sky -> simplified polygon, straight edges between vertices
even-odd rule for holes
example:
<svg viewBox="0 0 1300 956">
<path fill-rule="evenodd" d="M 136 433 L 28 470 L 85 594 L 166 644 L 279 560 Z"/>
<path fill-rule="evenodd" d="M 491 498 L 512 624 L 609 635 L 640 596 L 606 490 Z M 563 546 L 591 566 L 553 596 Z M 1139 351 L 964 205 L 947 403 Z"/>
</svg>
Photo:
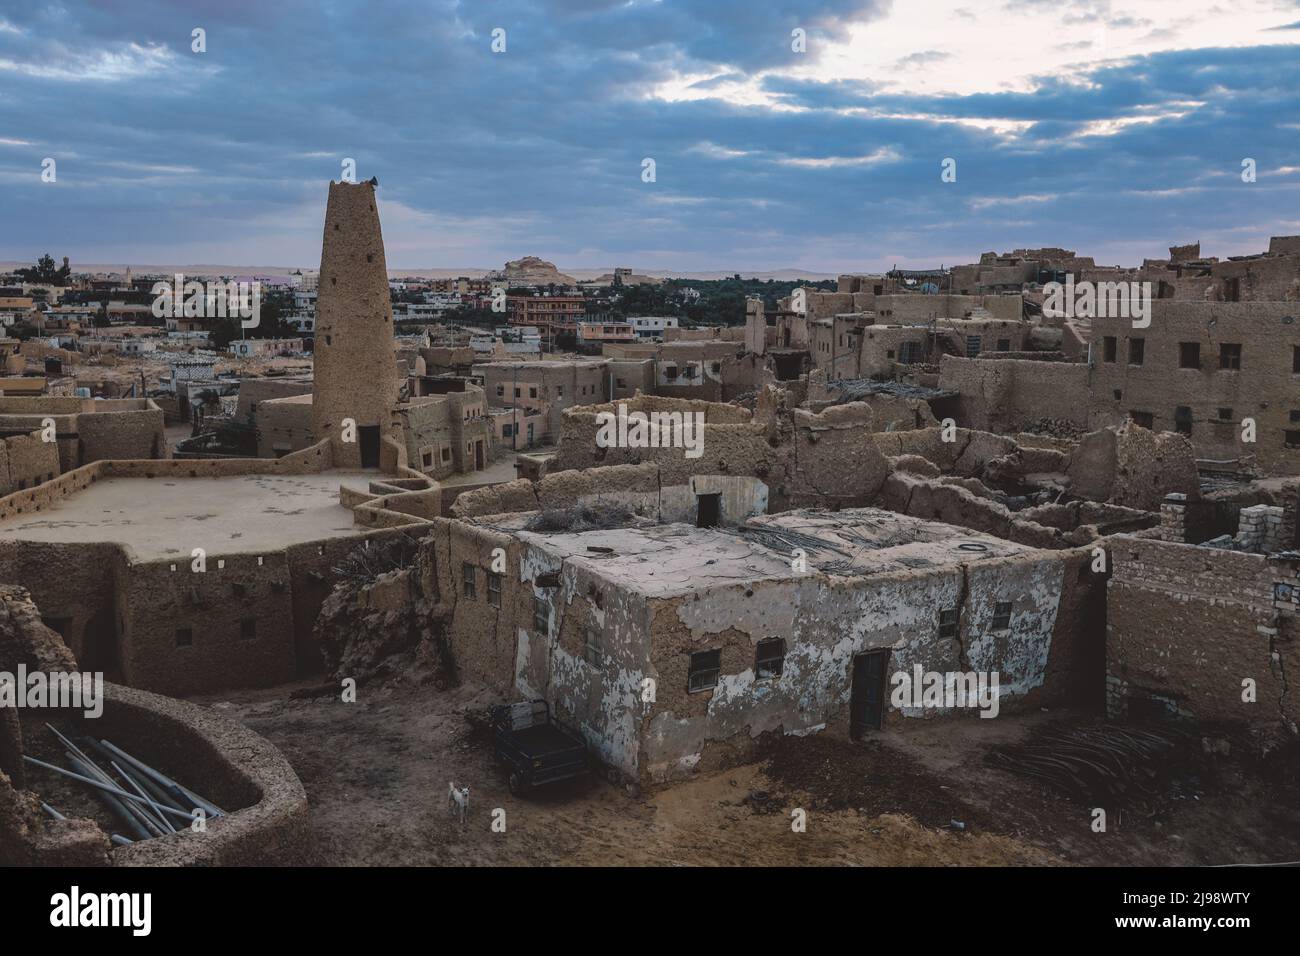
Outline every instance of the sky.
<svg viewBox="0 0 1300 956">
<path fill-rule="evenodd" d="M 803 270 L 828 273 L 926 267 L 976 261 L 981 252 L 1062 245 L 1106 264 L 1132 265 L 1199 238 L 1203 254 L 1223 257 L 1263 251 L 1270 235 L 1300 234 L 1300 0 L 806 0 L 514 0 L 299 3 L 288 0 L 107 0 L 48 4 L 0 0 L 0 260 L 33 260 L 45 252 L 77 262 L 315 267 L 319 261 L 327 183 L 353 158 L 358 179 L 377 177 L 388 265 L 394 269 L 498 267 L 508 259 L 535 254 L 572 270 L 624 266 L 660 272 Z M 1242 181 L 1247 159 L 1254 161 L 1254 182 Z"/>
</svg>

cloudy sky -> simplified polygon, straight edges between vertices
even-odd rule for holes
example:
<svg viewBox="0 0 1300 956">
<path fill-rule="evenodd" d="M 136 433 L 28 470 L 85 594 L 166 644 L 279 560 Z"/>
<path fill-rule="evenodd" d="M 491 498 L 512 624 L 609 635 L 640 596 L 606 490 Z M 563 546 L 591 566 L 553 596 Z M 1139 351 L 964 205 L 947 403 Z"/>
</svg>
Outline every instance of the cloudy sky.
<svg viewBox="0 0 1300 956">
<path fill-rule="evenodd" d="M 1205 254 L 1234 255 L 1262 250 L 1271 234 L 1300 234 L 1300 3 L 1295 0 L 647 0 L 409 0 L 306 4 L 283 0 L 105 0 L 49 4 L 0 0 L 0 260 L 70 255 L 74 262 L 294 266 L 318 264 L 326 184 L 353 157 L 359 178 L 378 177 L 389 267 L 490 267 L 532 253 L 569 268 L 876 270 L 974 261 L 982 251 L 1057 244 L 1121 265 L 1164 254 L 1168 244 L 1201 239 Z M 57 182 L 41 182 L 42 160 L 56 159 Z M 956 182 L 940 181 L 944 159 L 956 160 Z M 1256 182 L 1241 181 L 1245 158 L 1256 160 Z M 206 30 L 206 52 L 192 52 L 194 29 Z M 505 30 L 505 52 L 492 52 L 496 28 Z M 643 182 L 644 159 L 654 159 L 655 182 Z"/>
</svg>

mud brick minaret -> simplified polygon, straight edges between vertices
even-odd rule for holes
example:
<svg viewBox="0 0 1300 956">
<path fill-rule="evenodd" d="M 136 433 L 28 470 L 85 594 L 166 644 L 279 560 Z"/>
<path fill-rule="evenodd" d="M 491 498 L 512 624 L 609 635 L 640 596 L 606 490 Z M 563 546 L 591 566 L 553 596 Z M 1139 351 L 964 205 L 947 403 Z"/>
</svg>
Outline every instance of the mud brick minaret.
<svg viewBox="0 0 1300 956">
<path fill-rule="evenodd" d="M 378 467 L 381 436 L 395 436 L 392 409 L 399 399 L 401 385 L 395 356 L 393 323 L 383 242 L 376 204 L 374 181 L 355 184 L 346 182 L 330 183 L 323 237 L 314 343 L 313 422 L 316 440 L 331 438 L 335 463 L 341 467 Z M 356 424 L 355 441 L 344 441 L 344 420 L 351 418 Z"/>
</svg>

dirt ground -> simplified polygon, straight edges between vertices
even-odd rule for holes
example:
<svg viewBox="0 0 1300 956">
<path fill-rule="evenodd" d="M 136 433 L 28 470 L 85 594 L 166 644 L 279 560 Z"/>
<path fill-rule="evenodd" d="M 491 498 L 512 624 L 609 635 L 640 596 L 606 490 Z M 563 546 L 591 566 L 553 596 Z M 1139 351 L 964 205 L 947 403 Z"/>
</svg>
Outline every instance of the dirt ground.
<svg viewBox="0 0 1300 956">
<path fill-rule="evenodd" d="M 426 685 L 362 686 L 357 704 L 344 704 L 336 697 L 291 699 L 292 686 L 199 699 L 265 736 L 280 748 L 300 776 L 313 809 L 312 863 L 342 865 L 835 865 L 864 866 L 1214 864 L 1300 860 L 1300 806 L 1294 784 L 1271 783 L 1226 764 L 1212 786 L 1143 814 L 1112 812 L 1105 833 L 1093 833 L 1091 811 L 1030 780 L 985 764 L 988 749 L 1020 740 L 1048 720 L 1087 718 L 1059 714 L 924 722 L 856 744 L 827 735 L 784 739 L 765 761 L 707 775 L 663 790 L 637 796 L 596 776 L 519 798 L 511 796 L 481 724 L 470 720 L 497 699 L 473 686 L 440 692 Z M 471 788 L 469 815 L 464 827 L 446 811 L 450 782 Z M 806 832 L 792 831 L 794 809 L 806 811 Z M 494 810 L 504 810 L 505 832 L 492 832 Z"/>
</svg>

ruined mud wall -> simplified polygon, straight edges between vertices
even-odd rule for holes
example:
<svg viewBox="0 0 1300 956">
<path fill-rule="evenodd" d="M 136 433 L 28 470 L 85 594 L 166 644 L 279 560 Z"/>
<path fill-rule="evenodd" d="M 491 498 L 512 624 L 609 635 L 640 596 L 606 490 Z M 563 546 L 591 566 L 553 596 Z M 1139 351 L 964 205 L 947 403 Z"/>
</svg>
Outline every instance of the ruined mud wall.
<svg viewBox="0 0 1300 956">
<path fill-rule="evenodd" d="M 4 539 L 0 541 L 0 581 L 21 585 L 42 610 L 45 622 L 60 634 L 74 655 L 90 669 L 110 670 L 119 658 L 117 635 L 117 574 L 126 561 L 120 548 L 114 544 L 34 542 Z"/>
<path fill-rule="evenodd" d="M 236 413 L 236 417 L 242 420 L 256 413 L 257 407 L 261 402 L 281 398 L 305 395 L 310 395 L 312 391 L 311 379 L 303 378 L 273 377 L 251 377 L 240 380 Z"/>
<path fill-rule="evenodd" d="M 98 460 L 127 459 L 161 459 L 171 457 L 164 433 L 164 412 L 151 401 L 147 401 L 147 408 L 113 410 L 99 413 L 78 415 L 76 423 L 80 446 L 78 465 Z"/>
<path fill-rule="evenodd" d="M 273 686 L 295 677 L 294 629 L 287 555 L 280 554 L 211 556 L 207 571 L 195 574 L 187 555 L 171 560 L 132 563 L 117 579 L 120 624 L 121 668 L 125 684 L 176 695 L 244 686 Z"/>
<path fill-rule="evenodd" d="M 1126 423 L 1118 428 L 1105 428 L 1085 435 L 1072 455 L 1067 471 L 1073 492 L 1081 496 L 1149 511 L 1158 511 L 1165 495 L 1175 493 L 1187 495 L 1192 501 L 1200 498 L 1199 476 L 1193 446 L 1185 436 L 1171 432 L 1155 432 L 1131 423 Z"/>
<path fill-rule="evenodd" d="M 694 523 L 697 515 L 697 495 L 720 494 L 720 516 L 723 524 L 734 524 L 752 515 L 767 513 L 768 489 L 761 480 L 743 475 L 694 475 L 683 485 L 661 485 L 659 465 L 650 461 L 639 465 L 612 465 L 601 468 L 558 472 L 537 481 L 522 479 L 498 485 L 487 486 L 459 496 L 451 508 L 451 516 L 459 518 L 569 508 L 582 505 L 623 504 L 638 515 L 659 523 L 682 522 Z"/>
<path fill-rule="evenodd" d="M 1295 649 L 1295 611 L 1279 613 L 1274 586 L 1283 572 L 1261 555 L 1125 536 L 1112 539 L 1113 572 L 1108 591 L 1107 666 L 1107 705 L 1112 716 L 1124 716 L 1132 699 L 1156 699 L 1169 712 L 1206 721 L 1221 720 L 1284 725 L 1294 733 L 1300 718 L 1300 699 L 1287 682 L 1300 672 L 1300 653 Z M 1256 702 L 1242 701 L 1244 679 L 1255 681 Z"/>
<path fill-rule="evenodd" d="M 273 460 L 285 454 L 295 452 L 310 447 L 314 442 L 312 404 L 291 396 L 284 398 L 266 398 L 257 403 L 254 414 L 257 442 L 257 453 L 260 458 Z"/>
<path fill-rule="evenodd" d="M 432 551 L 431 559 L 425 559 L 419 585 L 422 597 L 439 606 L 446 622 L 447 647 L 455 672 L 464 680 L 479 682 L 508 696 L 515 683 L 516 622 L 532 620 L 531 583 L 525 588 L 518 575 L 522 547 L 514 537 L 494 530 L 437 518 L 421 546 L 422 553 Z M 490 603 L 488 573 L 493 568 L 493 551 L 497 548 L 505 549 L 505 565 L 500 577 L 499 604 Z M 466 592 L 466 565 L 473 575 L 472 593 Z"/>
<path fill-rule="evenodd" d="M 1064 419 L 1085 428 L 1088 424 L 1089 372 L 1087 365 L 1069 363 L 1011 359 L 965 358 L 947 355 L 941 358 L 939 388 L 959 392 L 957 421 L 960 425 L 974 429 L 997 432 L 1017 432 L 1045 417 Z"/>
<path fill-rule="evenodd" d="M 599 427 L 595 413 L 618 410 L 615 405 L 593 406 L 566 412 L 560 450 L 548 479 L 567 469 L 653 462 L 658 466 L 661 487 L 687 485 L 694 475 L 757 476 L 768 488 L 772 510 L 816 504 L 849 506 L 864 504 L 883 482 L 889 467 L 871 439 L 876 417 L 868 404 L 854 403 L 829 407 L 819 413 L 769 405 L 775 399 L 760 400 L 760 418 L 751 418 L 749 411 L 735 406 L 641 396 L 627 403 L 628 411 L 699 411 L 705 415 L 701 457 L 688 460 L 683 448 L 600 448 L 596 442 Z"/>
<path fill-rule="evenodd" d="M 0 710 L 0 865 L 240 865 L 293 863 L 307 845 L 307 798 L 296 775 L 278 751 L 259 735 L 202 708 L 105 682 L 102 714 L 90 726 L 80 710 L 47 709 L 34 716 L 11 710 Z M 51 820 L 41 809 L 38 775 L 23 774 L 21 756 L 24 752 L 58 763 L 60 755 L 45 750 L 50 741 L 43 722 L 82 725 L 80 731 L 108 739 L 199 790 L 228 812 L 222 819 L 210 821 L 206 832 L 182 832 L 125 847 L 113 847 L 99 825 L 88 819 Z M 19 664 L 46 671 L 73 671 L 78 665 L 58 634 L 41 624 L 40 612 L 22 588 L 0 585 L 0 670 L 13 672 Z"/>
</svg>

